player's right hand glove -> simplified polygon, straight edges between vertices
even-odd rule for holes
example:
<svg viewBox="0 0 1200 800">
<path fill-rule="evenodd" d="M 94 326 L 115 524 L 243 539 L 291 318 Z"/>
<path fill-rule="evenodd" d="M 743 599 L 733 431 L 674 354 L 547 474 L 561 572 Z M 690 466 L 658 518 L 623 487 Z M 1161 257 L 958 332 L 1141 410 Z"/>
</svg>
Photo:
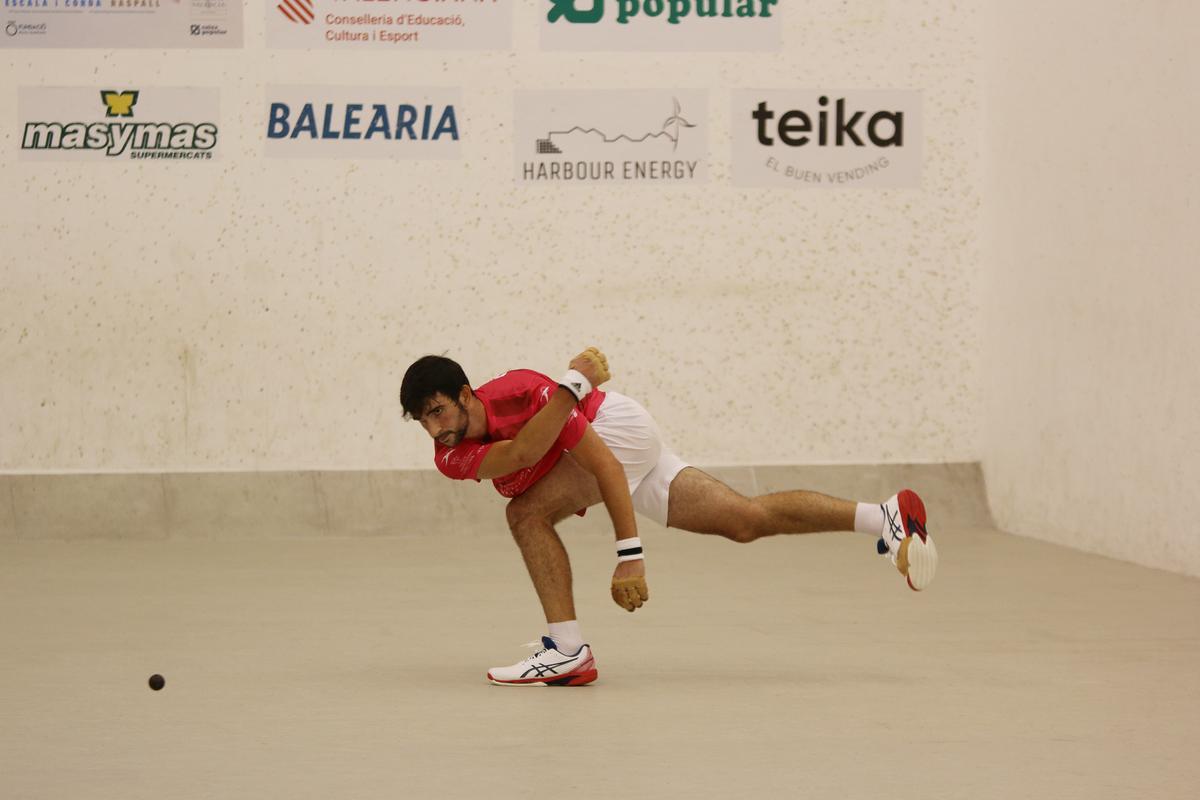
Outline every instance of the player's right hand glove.
<svg viewBox="0 0 1200 800">
<path fill-rule="evenodd" d="M 573 359 L 570 363 L 569 368 L 577 371 L 585 376 L 594 389 L 611 378 L 607 359 L 603 353 L 594 347 L 589 347 Z"/>
</svg>

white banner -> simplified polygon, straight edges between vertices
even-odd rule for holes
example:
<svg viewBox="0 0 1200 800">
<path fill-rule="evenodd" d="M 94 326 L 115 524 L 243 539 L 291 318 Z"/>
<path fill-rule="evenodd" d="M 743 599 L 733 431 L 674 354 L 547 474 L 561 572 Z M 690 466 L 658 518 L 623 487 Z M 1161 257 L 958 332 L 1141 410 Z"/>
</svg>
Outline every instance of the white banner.
<svg viewBox="0 0 1200 800">
<path fill-rule="evenodd" d="M 777 0 L 537 0 L 540 7 L 540 40 L 542 50 L 607 51 L 779 51 L 782 45 L 781 2 Z"/>
<path fill-rule="evenodd" d="M 2 0 L 3 7 L 0 11 L 0 47 L 9 48 L 237 48 L 243 46 L 242 0 Z"/>
<path fill-rule="evenodd" d="M 268 47 L 289 49 L 506 50 L 512 46 L 512 0 L 266 0 L 266 37 Z"/>
<path fill-rule="evenodd" d="M 89 161 L 98 162 L 124 160 L 183 161 L 212 161 L 218 157 L 221 134 L 219 122 L 219 90 L 214 88 L 116 87 L 110 88 L 21 87 L 18 92 L 18 122 L 17 143 L 22 161 Z"/>
<path fill-rule="evenodd" d="M 707 181 L 707 92 L 700 90 L 667 90 L 591 91 L 563 90 L 517 92 L 515 131 L 516 181 L 525 184 L 570 183 L 580 184 L 645 183 L 668 184 Z"/>
<path fill-rule="evenodd" d="M 922 99 L 919 90 L 796 90 L 736 90 L 732 95 L 733 181 L 739 186 L 809 188 L 891 188 L 920 186 L 923 160 Z"/>
<path fill-rule="evenodd" d="M 267 87 L 264 127 L 265 155 L 274 157 L 327 158 L 455 159 L 461 156 L 460 90 L 451 88 L 347 87 L 328 86 Z"/>
</svg>

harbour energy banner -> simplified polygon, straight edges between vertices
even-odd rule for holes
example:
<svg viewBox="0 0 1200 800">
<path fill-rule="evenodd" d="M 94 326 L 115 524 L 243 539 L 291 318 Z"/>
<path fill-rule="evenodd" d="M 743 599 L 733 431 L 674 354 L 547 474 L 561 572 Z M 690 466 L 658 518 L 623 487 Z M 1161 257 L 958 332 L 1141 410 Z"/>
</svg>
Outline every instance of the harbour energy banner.
<svg viewBox="0 0 1200 800">
<path fill-rule="evenodd" d="M 266 0 L 266 38 L 268 47 L 284 49 L 391 50 L 508 50 L 511 46 L 513 0 L 358 0 Z"/>
<path fill-rule="evenodd" d="M 705 90 L 675 88 L 652 90 L 522 90 L 515 96 L 515 181 L 522 185 L 676 185 L 706 182 L 708 178 L 708 98 Z"/>
<path fill-rule="evenodd" d="M 23 48 L 239 48 L 243 45 L 242 0 L 0 0 L 0 48 L 14 49 Z"/>
</svg>

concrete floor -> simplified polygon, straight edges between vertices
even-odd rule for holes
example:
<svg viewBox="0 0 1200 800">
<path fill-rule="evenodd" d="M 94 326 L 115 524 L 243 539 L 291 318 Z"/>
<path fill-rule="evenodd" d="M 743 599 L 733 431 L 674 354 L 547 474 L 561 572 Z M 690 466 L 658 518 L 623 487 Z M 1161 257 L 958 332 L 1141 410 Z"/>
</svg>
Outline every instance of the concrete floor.
<svg viewBox="0 0 1200 800">
<path fill-rule="evenodd" d="M 583 630 L 597 652 L 600 681 L 579 689 L 507 689 L 485 683 L 485 668 L 524 657 L 520 644 L 542 633 L 540 613 L 514 546 L 499 534 L 238 542 L 0 542 L 0 798 L 526 798 L 545 792 L 584 797 L 1192 798 L 1200 791 L 1200 761 L 1192 760 L 1200 732 L 1200 582 L 983 529 L 938 530 L 942 560 L 938 582 L 919 596 L 856 534 L 780 537 L 746 546 L 680 532 L 646 531 L 652 602 L 631 616 L 607 599 L 611 541 L 584 528 L 566 527 Z M 166 689 L 153 693 L 145 682 L 155 671 L 167 677 Z"/>
</svg>

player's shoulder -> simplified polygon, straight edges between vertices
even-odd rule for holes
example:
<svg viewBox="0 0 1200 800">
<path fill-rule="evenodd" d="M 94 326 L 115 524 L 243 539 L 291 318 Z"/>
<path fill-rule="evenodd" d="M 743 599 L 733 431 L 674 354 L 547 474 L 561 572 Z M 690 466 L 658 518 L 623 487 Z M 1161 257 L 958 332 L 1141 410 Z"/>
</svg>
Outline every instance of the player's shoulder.
<svg viewBox="0 0 1200 800">
<path fill-rule="evenodd" d="M 492 395 L 520 393 L 526 391 L 531 387 L 538 387 L 553 383 L 548 377 L 541 373 L 527 369 L 513 369 L 486 382 L 477 388 L 476 392 Z"/>
</svg>

